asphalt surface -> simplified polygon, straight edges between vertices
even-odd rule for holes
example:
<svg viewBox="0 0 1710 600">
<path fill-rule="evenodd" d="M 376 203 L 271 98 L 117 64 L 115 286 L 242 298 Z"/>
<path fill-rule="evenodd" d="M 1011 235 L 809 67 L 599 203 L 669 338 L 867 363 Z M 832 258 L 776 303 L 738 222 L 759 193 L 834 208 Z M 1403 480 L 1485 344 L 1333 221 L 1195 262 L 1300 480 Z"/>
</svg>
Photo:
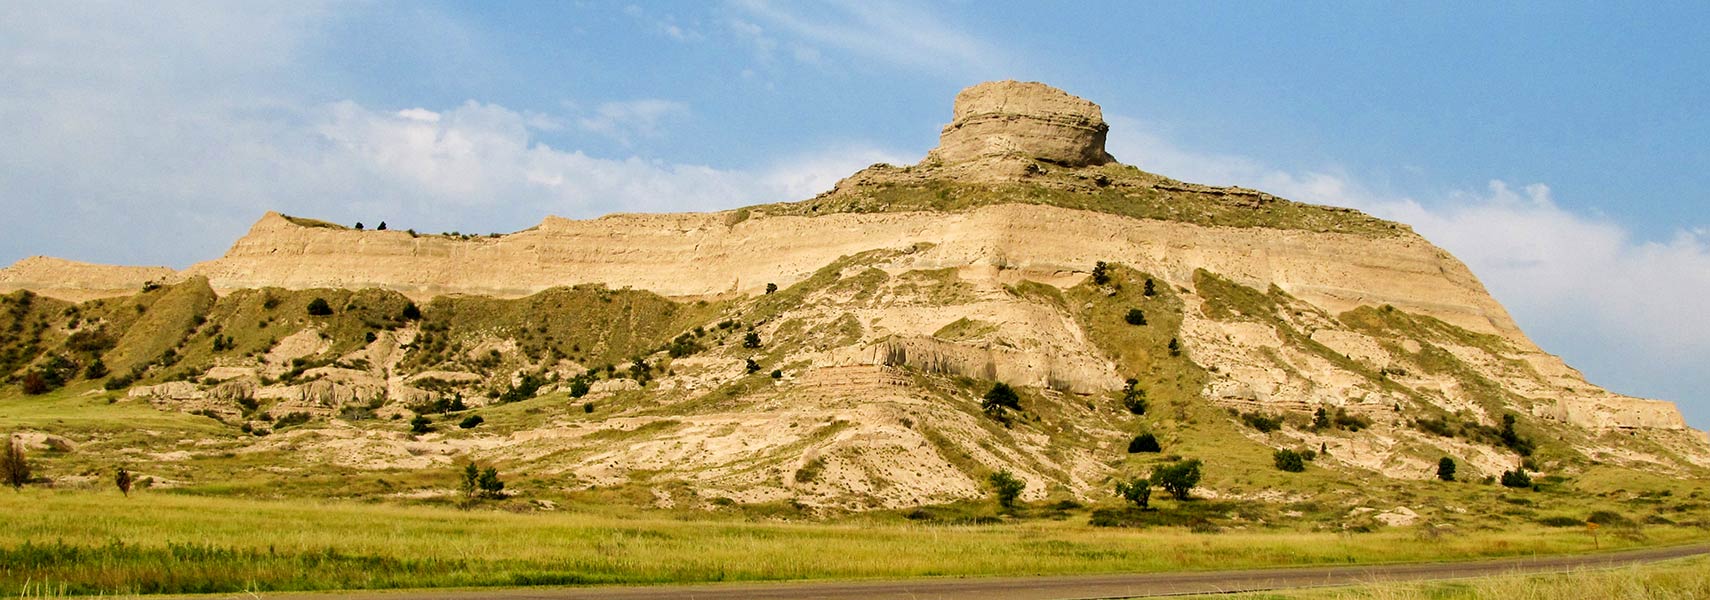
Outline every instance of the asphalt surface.
<svg viewBox="0 0 1710 600">
<path fill-rule="evenodd" d="M 1616 567 L 1710 554 L 1710 543 L 1587 555 L 1536 557 L 1445 563 L 1283 568 L 1246 570 L 1028 577 L 985 577 L 921 579 L 888 581 L 794 582 L 653 586 L 452 590 L 414 590 L 336 594 L 267 595 L 276 599 L 321 599 L 343 597 L 376 600 L 468 600 L 482 598 L 513 600 L 657 599 L 664 600 L 810 599 L 815 600 L 1051 600 L 1122 598 L 1259 591 L 1388 582 L 1428 581 L 1515 574 L 1536 574 Z"/>
</svg>

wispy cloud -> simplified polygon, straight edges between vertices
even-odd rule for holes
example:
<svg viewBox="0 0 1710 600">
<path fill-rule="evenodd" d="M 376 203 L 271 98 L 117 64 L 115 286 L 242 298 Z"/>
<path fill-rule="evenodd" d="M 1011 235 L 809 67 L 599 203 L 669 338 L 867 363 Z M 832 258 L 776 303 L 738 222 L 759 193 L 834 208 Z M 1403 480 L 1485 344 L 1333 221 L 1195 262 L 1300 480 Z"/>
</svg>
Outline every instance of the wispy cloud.
<svg viewBox="0 0 1710 600">
<path fill-rule="evenodd" d="M 1293 171 L 1276 168 L 1252 157 L 1186 149 L 1152 132 L 1145 122 L 1114 116 L 1109 146 L 1118 158 L 1148 170 L 1195 182 L 1242 185 L 1269 191 L 1299 201 L 1350 207 L 1411 225 L 1419 233 L 1463 260 L 1538 343 L 1587 372 L 1591 379 L 1627 393 L 1655 395 L 1678 401 L 1700 427 L 1710 422 L 1710 375 L 1699 362 L 1710 353 L 1710 320 L 1697 318 L 1710 294 L 1710 237 L 1702 226 L 1684 228 L 1665 240 L 1644 240 L 1608 218 L 1561 209 L 1547 184 L 1517 185 L 1493 179 L 1483 189 L 1453 190 L 1425 200 L 1379 191 L 1340 169 Z"/>
<path fill-rule="evenodd" d="M 584 130 L 602 135 L 627 145 L 636 137 L 656 137 L 662 134 L 662 126 L 670 120 L 687 116 L 690 111 L 686 103 L 661 99 L 640 99 L 636 100 L 603 103 L 596 107 L 590 115 L 577 119 L 577 124 Z"/>
<path fill-rule="evenodd" d="M 1004 51 L 945 21 L 923 4 L 882 0 L 863 1 L 833 0 L 822 2 L 780 3 L 767 0 L 739 0 L 733 4 L 760 24 L 740 19 L 732 21 L 733 28 L 753 45 L 763 57 L 769 57 L 779 43 L 772 34 L 787 34 L 797 37 L 802 43 L 792 48 L 792 56 L 802 62 L 818 62 L 821 46 L 847 52 L 864 59 L 883 61 L 892 65 L 959 77 L 983 76 L 999 72 L 1012 60 Z"/>
</svg>

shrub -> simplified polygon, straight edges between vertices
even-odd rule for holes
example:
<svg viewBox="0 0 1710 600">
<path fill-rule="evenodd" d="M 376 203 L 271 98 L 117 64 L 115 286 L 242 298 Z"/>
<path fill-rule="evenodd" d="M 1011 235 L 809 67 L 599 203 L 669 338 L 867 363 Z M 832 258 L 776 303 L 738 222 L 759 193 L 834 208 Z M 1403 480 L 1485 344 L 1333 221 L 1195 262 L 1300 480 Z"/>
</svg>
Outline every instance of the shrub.
<svg viewBox="0 0 1710 600">
<path fill-rule="evenodd" d="M 589 393 L 591 386 L 585 378 L 581 377 L 577 377 L 571 381 L 569 391 L 570 398 L 581 398 Z"/>
<path fill-rule="evenodd" d="M 1019 397 L 1012 387 L 1002 382 L 996 382 L 982 398 L 982 409 L 988 413 L 1001 413 L 1002 409 L 1020 410 Z"/>
<path fill-rule="evenodd" d="M 413 302 L 408 302 L 402 310 L 400 316 L 403 321 L 415 321 L 420 319 L 422 315 L 418 306 Z"/>
<path fill-rule="evenodd" d="M 531 373 L 523 376 L 520 382 L 503 393 L 498 399 L 500 403 L 511 403 L 533 398 L 545 384 L 545 380 L 537 375 Z"/>
<path fill-rule="evenodd" d="M 1130 481 L 1118 481 L 1115 486 L 1115 491 L 1118 496 L 1142 509 L 1148 508 L 1151 491 L 1151 482 L 1145 478 L 1137 478 Z"/>
<path fill-rule="evenodd" d="M 1504 471 L 1500 478 L 1500 482 L 1504 487 L 1515 488 L 1530 488 L 1533 484 L 1531 477 L 1521 468 L 1517 468 L 1511 471 Z"/>
<path fill-rule="evenodd" d="M 432 422 L 429 418 L 423 415 L 416 415 L 410 422 L 411 432 L 415 434 L 424 434 L 433 431 Z"/>
<path fill-rule="evenodd" d="M 1160 465 L 1154 468 L 1149 479 L 1151 483 L 1166 490 L 1173 497 L 1178 500 L 1184 500 L 1188 498 L 1192 488 L 1196 486 L 1202 477 L 1202 462 L 1198 459 L 1188 459 L 1175 462 L 1168 465 Z"/>
<path fill-rule="evenodd" d="M 1574 517 L 1562 516 L 1551 516 L 1538 519 L 1537 522 L 1542 525 L 1549 527 L 1577 527 L 1582 526 L 1586 523 Z"/>
<path fill-rule="evenodd" d="M 590 414 L 595 411 L 595 407 L 594 403 L 590 402 L 585 402 L 582 406 L 584 413 L 588 413 Z"/>
<path fill-rule="evenodd" d="M 1288 449 L 1282 449 L 1274 452 L 1273 457 L 1276 468 L 1282 471 L 1299 473 L 1305 471 L 1305 458 L 1301 453 Z"/>
<path fill-rule="evenodd" d="M 1283 420 L 1281 416 L 1272 416 L 1257 412 L 1241 413 L 1241 420 L 1249 426 L 1262 433 L 1267 433 L 1280 430 Z"/>
<path fill-rule="evenodd" d="M 312 316 L 327 316 L 333 314 L 333 310 L 328 302 L 324 298 L 316 297 L 310 301 L 307 307 L 307 313 Z"/>
<path fill-rule="evenodd" d="M 775 293 L 778 289 L 777 283 L 767 283 L 765 289 L 765 294 L 769 295 Z"/>
<path fill-rule="evenodd" d="M 761 366 L 758 362 L 751 358 L 745 359 L 745 373 L 751 374 L 761 370 Z"/>
<path fill-rule="evenodd" d="M 115 484 L 122 493 L 127 496 L 132 487 L 133 479 L 130 473 L 125 468 L 121 467 L 117 471 L 115 475 Z"/>
<path fill-rule="evenodd" d="M 383 221 L 376 227 L 376 231 L 382 231 L 387 230 L 387 223 Z"/>
<path fill-rule="evenodd" d="M 1181 355 L 1181 345 L 1178 339 L 1173 336 L 1167 346 L 1170 356 L 1175 357 Z"/>
<path fill-rule="evenodd" d="M 1319 431 L 1330 427 L 1331 423 L 1329 417 L 1325 408 L 1321 406 L 1315 410 L 1313 417 L 1311 427 L 1312 431 Z"/>
<path fill-rule="evenodd" d="M 1093 284 L 1101 286 L 1108 284 L 1110 280 L 1107 263 L 1103 261 L 1097 261 L 1091 273 Z"/>
<path fill-rule="evenodd" d="M 770 377 L 774 379 L 781 379 L 783 376 L 781 369 L 775 369 L 770 373 Z"/>
<path fill-rule="evenodd" d="M 1514 427 L 1517 418 L 1512 413 L 1503 415 L 1503 425 L 1498 435 L 1502 443 L 1523 457 L 1530 456 L 1533 452 L 1535 447 L 1532 441 L 1518 434 Z"/>
<path fill-rule="evenodd" d="M 0 454 L 0 479 L 15 489 L 19 489 L 31 480 L 31 468 L 22 445 L 18 440 L 8 437 L 6 448 Z"/>
<path fill-rule="evenodd" d="M 41 395 L 51 390 L 46 378 L 37 370 L 30 370 L 22 377 L 21 384 L 22 392 L 27 395 Z"/>
<path fill-rule="evenodd" d="M 1605 526 L 1614 526 L 1618 527 L 1627 526 L 1633 526 L 1634 522 L 1627 517 L 1617 512 L 1605 510 L 1593 511 L 1587 518 L 1585 522 Z"/>
<path fill-rule="evenodd" d="M 1370 420 L 1356 415 L 1351 415 L 1343 408 L 1338 408 L 1332 422 L 1336 428 L 1354 432 L 1370 427 Z"/>
<path fill-rule="evenodd" d="M 1143 295 L 1147 297 L 1155 296 L 1156 292 L 1154 282 L 1151 278 L 1147 278 L 1144 283 Z"/>
<path fill-rule="evenodd" d="M 1133 379 L 1129 379 L 1123 393 L 1123 405 L 1126 410 L 1135 415 L 1144 415 L 1148 407 L 1147 400 L 1147 392 L 1142 388 L 1138 388 L 1138 382 Z"/>
<path fill-rule="evenodd" d="M 1013 509 L 1020 495 L 1025 488 L 1025 482 L 1017 478 L 1006 469 L 990 475 L 989 480 L 999 505 L 1006 510 Z"/>
<path fill-rule="evenodd" d="M 472 429 L 484 423 L 484 418 L 479 415 L 470 415 L 465 418 L 459 423 L 459 427 L 463 429 Z"/>
<path fill-rule="evenodd" d="M 135 375 L 122 375 L 111 378 L 103 384 L 104 389 L 111 391 L 115 391 L 127 388 L 135 381 Z"/>
<path fill-rule="evenodd" d="M 1444 457 L 1439 460 L 1437 472 L 1437 476 L 1441 481 L 1451 482 L 1455 480 L 1455 475 L 1457 468 L 1456 462 L 1451 457 Z"/>
<path fill-rule="evenodd" d="M 1161 447 L 1154 434 L 1150 433 L 1143 433 L 1133 438 L 1128 447 L 1128 453 L 1156 453 L 1161 452 Z"/>
<path fill-rule="evenodd" d="M 742 346 L 745 348 L 756 349 L 761 347 L 762 342 L 757 332 L 749 331 L 744 337 Z"/>
<path fill-rule="evenodd" d="M 1124 321 L 1131 325 L 1140 326 L 1147 325 L 1147 321 L 1143 311 L 1138 308 L 1132 308 L 1125 314 Z"/>
</svg>

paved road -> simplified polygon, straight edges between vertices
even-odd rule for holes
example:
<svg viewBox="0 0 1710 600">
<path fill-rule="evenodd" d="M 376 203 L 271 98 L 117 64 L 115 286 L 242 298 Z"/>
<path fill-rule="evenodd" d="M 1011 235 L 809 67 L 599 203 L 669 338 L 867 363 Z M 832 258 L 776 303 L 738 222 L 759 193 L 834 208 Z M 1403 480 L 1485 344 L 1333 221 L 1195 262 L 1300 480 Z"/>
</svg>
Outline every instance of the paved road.
<svg viewBox="0 0 1710 600">
<path fill-rule="evenodd" d="M 630 600 L 732 600 L 761 599 L 868 600 L 1033 600 L 1100 599 L 1254 591 L 1384 582 L 1435 580 L 1511 574 L 1545 573 L 1613 567 L 1710 554 L 1710 543 L 1603 554 L 1492 560 L 1452 563 L 1287 568 L 1223 571 L 1033 577 L 948 578 L 889 581 L 718 584 L 641 587 L 603 587 L 371 592 L 338 596 L 378 600 L 468 600 L 485 597 L 506 600 L 576 600 L 607 599 Z M 268 598 L 328 598 L 326 594 L 272 596 Z"/>
</svg>

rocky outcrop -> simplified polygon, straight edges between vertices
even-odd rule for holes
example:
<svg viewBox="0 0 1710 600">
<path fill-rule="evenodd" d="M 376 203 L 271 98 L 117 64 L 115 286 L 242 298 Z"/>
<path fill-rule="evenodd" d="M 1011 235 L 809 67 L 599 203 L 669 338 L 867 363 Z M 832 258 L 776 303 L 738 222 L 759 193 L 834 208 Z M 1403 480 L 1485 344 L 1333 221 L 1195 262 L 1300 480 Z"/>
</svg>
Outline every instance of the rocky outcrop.
<svg viewBox="0 0 1710 600">
<path fill-rule="evenodd" d="M 952 122 L 942 129 L 940 145 L 929 154 L 927 162 L 962 163 L 991 158 L 1018 158 L 1043 161 L 1073 167 L 1105 164 L 1116 160 L 1104 150 L 1108 129 L 1098 105 L 1042 83 L 1031 82 L 1000 81 L 982 83 L 963 90 L 956 96 Z"/>
<path fill-rule="evenodd" d="M 149 283 L 163 284 L 180 280 L 175 270 L 165 267 L 141 267 L 102 265 L 41 256 L 23 259 L 6 268 L 0 269 L 0 294 L 25 289 L 48 296 L 73 301 L 80 301 L 133 294 Z"/>
</svg>

